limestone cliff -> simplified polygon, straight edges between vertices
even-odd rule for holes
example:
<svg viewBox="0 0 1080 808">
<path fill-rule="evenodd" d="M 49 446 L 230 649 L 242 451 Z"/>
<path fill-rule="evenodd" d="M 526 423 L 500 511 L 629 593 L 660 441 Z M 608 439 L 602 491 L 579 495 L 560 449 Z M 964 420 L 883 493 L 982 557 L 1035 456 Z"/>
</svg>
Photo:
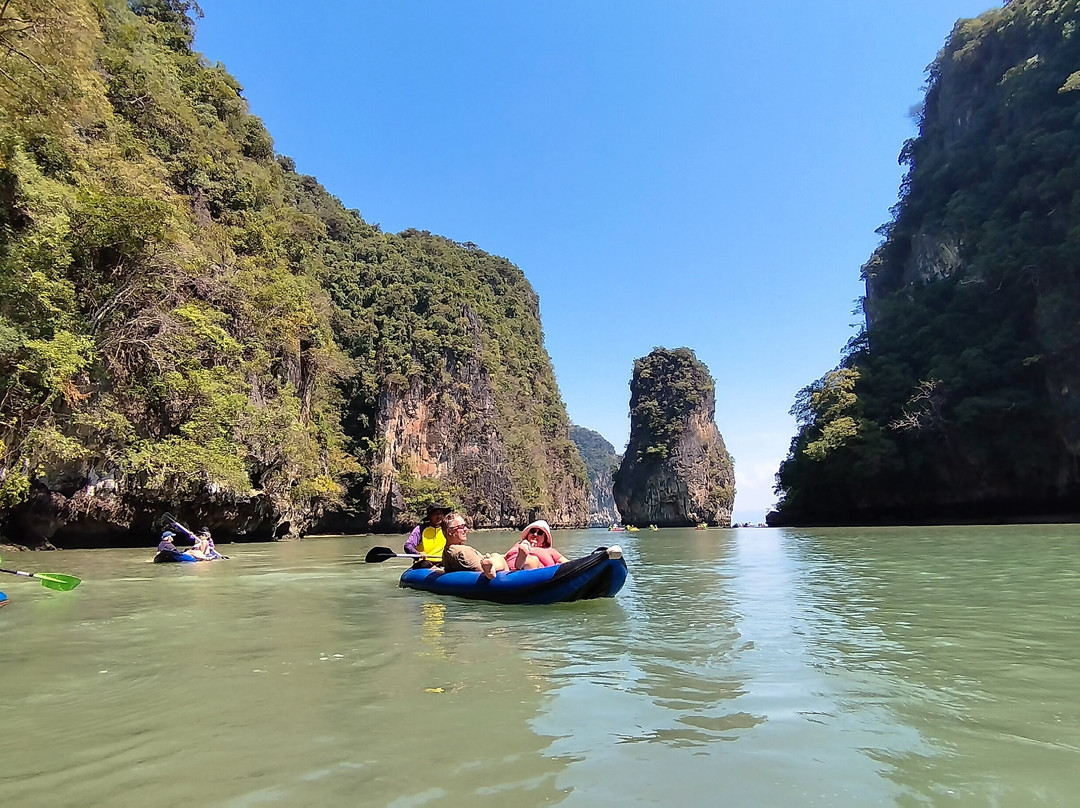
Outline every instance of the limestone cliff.
<svg viewBox="0 0 1080 808">
<path fill-rule="evenodd" d="M 620 522 L 620 517 L 616 509 L 612 492 L 613 478 L 613 470 L 622 462 L 622 456 L 617 454 L 613 446 L 600 433 L 572 424 L 571 437 L 577 446 L 587 469 L 589 484 L 589 526 L 605 526 Z"/>
<path fill-rule="evenodd" d="M 900 523 L 1078 518 L 1080 493 L 1080 127 L 1080 9 L 1072 0 L 1012 0 L 973 19 L 959 21 L 928 71 L 926 97 L 918 115 L 919 135 L 902 146 L 901 161 L 908 166 L 892 221 L 878 231 L 886 238 L 864 266 L 866 327 L 850 344 L 842 366 L 800 391 L 793 409 L 801 428 L 778 475 L 780 507 L 770 524 Z"/>
<path fill-rule="evenodd" d="M 356 445 L 364 470 L 349 493 L 350 510 L 329 514 L 321 529 L 352 531 L 405 529 L 415 523 L 430 500 L 444 500 L 458 508 L 478 527 L 519 526 L 541 517 L 558 527 L 585 526 L 588 516 L 588 485 L 581 457 L 569 436 L 569 420 L 543 340 L 538 297 L 519 268 L 468 243 L 462 244 L 420 230 L 388 235 L 347 211 L 313 180 L 305 185 L 306 203 L 326 221 L 332 242 L 324 254 L 329 270 L 327 285 L 336 305 L 342 345 L 361 371 L 345 384 L 345 429 Z"/>
<path fill-rule="evenodd" d="M 341 498 L 345 477 L 355 471 L 338 418 L 336 386 L 347 365 L 333 338 L 329 301 L 319 285 L 323 268 L 311 255 L 322 234 L 317 218 L 302 215 L 282 198 L 294 176 L 275 158 L 272 138 L 250 112 L 236 80 L 192 51 L 193 23 L 185 11 L 195 4 L 13 0 L 0 11 L 0 397 L 0 520 L 5 540 L 28 546 L 153 545 L 155 520 L 164 510 L 213 527 L 219 538 L 297 535 L 315 521 L 327 503 Z"/>
<path fill-rule="evenodd" d="M 703 522 L 728 528 L 735 494 L 733 465 L 715 421 L 715 383 L 708 370 L 687 347 L 671 350 L 659 348 L 635 362 L 631 386 L 631 432 L 626 454 L 614 478 L 613 496 L 624 523 L 637 525 L 688 526 Z"/>
<path fill-rule="evenodd" d="M 11 1 L 0 17 L 0 58 L 0 540 L 27 546 L 152 546 L 162 512 L 212 527 L 220 540 L 298 537 L 318 524 L 348 530 L 408 528 L 432 498 L 449 498 L 480 525 L 520 525 L 540 516 L 559 526 L 586 524 L 587 481 L 543 339 L 538 298 L 519 267 L 475 247 L 413 230 L 388 235 L 344 205 L 282 155 L 226 70 L 194 53 L 194 2 Z"/>
<path fill-rule="evenodd" d="M 370 523 L 378 529 L 402 529 L 416 522 L 426 499 L 442 499 L 461 509 L 475 527 L 519 526 L 541 517 L 559 527 L 580 527 L 586 522 L 586 481 L 565 440 L 546 440 L 536 429 L 530 443 L 515 446 L 527 455 L 515 459 L 506 439 L 506 425 L 510 419 L 501 406 L 490 374 L 478 357 L 483 338 L 479 318 L 467 307 L 464 314 L 473 325 L 478 350 L 461 358 L 447 351 L 436 384 L 423 375 L 412 378 L 407 386 L 385 385 L 379 395 L 375 431 L 379 437 L 372 461 L 372 472 L 367 504 Z M 503 406 L 529 411 L 528 402 L 514 401 Z"/>
</svg>

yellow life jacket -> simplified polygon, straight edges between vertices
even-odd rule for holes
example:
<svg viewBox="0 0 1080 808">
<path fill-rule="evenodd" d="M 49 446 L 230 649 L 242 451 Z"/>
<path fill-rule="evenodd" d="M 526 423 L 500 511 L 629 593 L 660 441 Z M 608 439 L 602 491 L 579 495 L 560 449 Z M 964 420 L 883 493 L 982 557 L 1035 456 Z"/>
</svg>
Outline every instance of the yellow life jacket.
<svg viewBox="0 0 1080 808">
<path fill-rule="evenodd" d="M 423 529 L 418 549 L 420 553 L 424 554 L 427 560 L 437 563 L 440 561 L 446 544 L 446 539 L 441 528 L 429 526 Z"/>
</svg>

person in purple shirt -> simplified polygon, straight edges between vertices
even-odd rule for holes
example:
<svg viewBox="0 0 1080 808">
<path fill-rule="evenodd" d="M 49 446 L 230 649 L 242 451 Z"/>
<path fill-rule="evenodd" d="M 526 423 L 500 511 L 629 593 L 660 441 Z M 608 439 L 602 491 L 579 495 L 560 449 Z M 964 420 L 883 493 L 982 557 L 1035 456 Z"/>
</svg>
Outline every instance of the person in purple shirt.
<svg viewBox="0 0 1080 808">
<path fill-rule="evenodd" d="M 173 531 L 167 530 L 162 532 L 160 541 L 157 547 L 157 552 L 166 552 L 180 554 L 183 552 L 178 550 L 172 540 L 177 536 Z"/>
<path fill-rule="evenodd" d="M 447 513 L 451 512 L 453 508 L 437 503 L 431 503 L 427 508 L 425 521 L 414 528 L 404 545 L 404 552 L 408 554 L 418 554 L 423 555 L 424 559 L 418 559 L 418 565 L 424 562 L 439 563 L 441 559 L 446 540 L 442 527 L 443 520 Z"/>
<path fill-rule="evenodd" d="M 179 549 L 174 542 L 178 535 L 171 530 L 166 530 L 161 533 L 161 539 L 157 547 L 157 554 L 154 559 L 155 562 L 184 560 L 191 560 L 183 556 L 190 556 L 193 551 L 186 549 Z"/>
</svg>

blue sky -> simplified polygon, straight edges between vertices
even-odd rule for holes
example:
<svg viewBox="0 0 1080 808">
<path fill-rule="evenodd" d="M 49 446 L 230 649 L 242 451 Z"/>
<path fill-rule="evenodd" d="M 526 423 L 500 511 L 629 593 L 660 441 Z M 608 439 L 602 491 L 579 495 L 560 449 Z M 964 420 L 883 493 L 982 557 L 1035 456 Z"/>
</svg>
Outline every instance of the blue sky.
<svg viewBox="0 0 1080 808">
<path fill-rule="evenodd" d="M 909 110 L 921 100 L 925 72 L 956 22 L 995 6 L 990 0 L 818 0 L 814 3 L 614 0 L 325 2 L 321 0 L 203 0 L 195 47 L 237 76 L 254 113 L 263 118 L 279 151 L 370 221 L 394 232 L 413 227 L 475 244 L 520 266 L 540 296 L 546 343 L 572 421 L 600 432 L 621 451 L 629 434 L 628 387 L 634 361 L 657 346 L 693 348 L 717 380 L 716 422 L 737 465 L 736 521 L 760 521 L 773 501 L 773 477 L 796 429 L 788 411 L 798 390 L 835 366 L 858 318 L 851 312 L 862 291 L 858 269 L 881 239 L 874 231 L 889 218 L 902 174 L 896 155 L 916 129 Z"/>
</svg>

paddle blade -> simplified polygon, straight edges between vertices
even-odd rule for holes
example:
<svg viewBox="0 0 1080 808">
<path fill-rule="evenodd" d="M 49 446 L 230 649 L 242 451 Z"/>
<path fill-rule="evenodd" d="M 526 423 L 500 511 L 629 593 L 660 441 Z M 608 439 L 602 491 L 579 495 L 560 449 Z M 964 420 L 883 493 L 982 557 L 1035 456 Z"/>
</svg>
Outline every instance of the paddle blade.
<svg viewBox="0 0 1080 808">
<path fill-rule="evenodd" d="M 365 563 L 380 563 L 389 559 L 397 557 L 397 554 L 387 547 L 373 547 L 367 554 L 365 558 Z"/>
<path fill-rule="evenodd" d="M 55 573 L 36 573 L 32 576 L 41 581 L 42 585 L 47 588 L 58 591 L 69 591 L 78 586 L 81 582 L 80 578 L 73 576 Z"/>
</svg>

